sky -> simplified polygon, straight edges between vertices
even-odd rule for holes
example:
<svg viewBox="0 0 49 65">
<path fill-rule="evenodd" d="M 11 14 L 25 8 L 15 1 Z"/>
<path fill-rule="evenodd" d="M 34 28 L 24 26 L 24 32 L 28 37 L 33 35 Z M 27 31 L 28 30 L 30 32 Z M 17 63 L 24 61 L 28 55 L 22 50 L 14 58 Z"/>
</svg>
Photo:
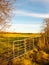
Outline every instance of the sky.
<svg viewBox="0 0 49 65">
<path fill-rule="evenodd" d="M 16 0 L 15 4 L 14 2 L 15 10 L 12 11 L 12 12 L 14 15 L 11 21 L 12 21 L 11 26 L 10 25 L 9 29 L 5 30 L 7 31 L 14 32 L 21 32 L 25 33 L 23 32 L 28 33 L 36 33 L 41 32 L 43 24 L 43 22 L 45 18 L 49 18 L 49 0 Z"/>
</svg>

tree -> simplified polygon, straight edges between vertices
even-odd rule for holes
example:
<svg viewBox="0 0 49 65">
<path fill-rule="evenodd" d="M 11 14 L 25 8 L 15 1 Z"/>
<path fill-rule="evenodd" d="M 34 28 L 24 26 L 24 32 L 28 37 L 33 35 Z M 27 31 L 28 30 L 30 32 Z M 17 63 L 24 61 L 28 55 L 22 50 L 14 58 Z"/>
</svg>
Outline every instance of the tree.
<svg viewBox="0 0 49 65">
<path fill-rule="evenodd" d="M 43 24 L 44 28 L 44 33 L 42 34 L 41 41 L 42 42 L 41 45 L 43 44 L 43 47 L 46 52 L 49 53 L 49 18 L 46 18 L 44 21 L 44 26 Z"/>
<path fill-rule="evenodd" d="M 40 49 L 45 51 L 45 52 L 49 53 L 48 50 L 49 52 L 49 18 L 48 18 L 44 19 L 44 20 L 42 28 L 41 39 L 40 37 L 39 41 L 37 45 Z"/>
<path fill-rule="evenodd" d="M 46 26 L 45 29 L 45 34 L 46 38 L 49 37 L 49 18 L 45 19 Z"/>
<path fill-rule="evenodd" d="M 44 36 L 46 43 L 48 41 L 49 35 L 49 18 L 45 18 L 47 19 L 44 19 L 43 25 L 43 29 L 44 33 L 42 35 L 42 40 Z"/>
<path fill-rule="evenodd" d="M 5 28 L 9 27 L 8 22 L 9 24 L 9 21 L 11 18 L 12 17 L 11 12 L 13 9 L 13 4 L 15 0 L 0 0 L 0 31 L 4 30 Z"/>
</svg>

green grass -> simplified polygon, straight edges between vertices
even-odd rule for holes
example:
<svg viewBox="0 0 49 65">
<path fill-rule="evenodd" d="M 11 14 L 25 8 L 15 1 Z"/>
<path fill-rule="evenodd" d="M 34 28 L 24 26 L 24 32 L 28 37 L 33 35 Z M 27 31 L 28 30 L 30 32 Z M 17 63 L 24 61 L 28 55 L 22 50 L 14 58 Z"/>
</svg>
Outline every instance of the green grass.
<svg viewBox="0 0 49 65">
<path fill-rule="evenodd" d="M 26 38 L 28 37 L 3 37 L 5 38 L 0 38 L 0 42 L 5 42 L 17 40 L 21 40 Z"/>
<path fill-rule="evenodd" d="M 12 56 L 12 52 L 13 52 L 13 42 L 14 40 L 22 40 L 22 39 L 25 39 L 26 37 L 3 37 L 3 38 L 0 38 L 0 57 L 4 58 L 2 56 L 5 56 L 8 57 L 8 53 L 7 52 L 9 52 L 10 55 L 9 55 L 9 57 Z M 6 52 L 6 53 L 5 52 Z M 5 53 L 5 54 L 4 54 Z M 4 57 L 5 58 L 5 57 Z"/>
</svg>

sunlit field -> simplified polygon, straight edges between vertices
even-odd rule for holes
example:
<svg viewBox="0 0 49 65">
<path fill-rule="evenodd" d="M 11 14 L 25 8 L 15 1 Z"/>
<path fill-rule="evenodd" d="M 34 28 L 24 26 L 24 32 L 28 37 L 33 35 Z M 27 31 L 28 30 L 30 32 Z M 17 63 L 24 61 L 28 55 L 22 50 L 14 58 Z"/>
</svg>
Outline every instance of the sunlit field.
<svg viewBox="0 0 49 65">
<path fill-rule="evenodd" d="M 14 33 L 4 32 L 0 32 L 0 36 L 9 37 L 40 37 L 42 35 L 39 33 Z"/>
<path fill-rule="evenodd" d="M 0 34 L 0 61 L 1 65 L 21 65 L 19 64 L 24 65 L 42 65 L 42 62 L 44 62 L 43 65 L 46 61 L 46 64 L 49 60 L 49 55 L 45 53 L 47 52 L 43 52 L 43 49 L 40 49 L 43 47 L 40 47 L 44 45 L 41 44 L 40 38 L 41 40 L 41 34 L 37 34 L 33 33 L 35 34 L 27 33 L 29 34 L 25 33 L 4 33 L 6 32 Z M 39 45 L 39 43 L 40 43 L 40 44 Z M 44 48 L 44 50 L 45 50 L 45 49 Z M 43 58 L 43 59 L 42 60 L 42 58 Z"/>
</svg>

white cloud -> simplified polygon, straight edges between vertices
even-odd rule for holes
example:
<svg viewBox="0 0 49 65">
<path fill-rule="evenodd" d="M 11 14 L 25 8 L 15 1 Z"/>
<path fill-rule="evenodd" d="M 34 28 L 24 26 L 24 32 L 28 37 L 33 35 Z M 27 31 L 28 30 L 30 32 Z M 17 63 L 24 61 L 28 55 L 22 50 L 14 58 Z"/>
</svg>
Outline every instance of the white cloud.
<svg viewBox="0 0 49 65">
<path fill-rule="evenodd" d="M 13 11 L 13 13 L 17 16 L 28 16 L 41 18 L 49 18 L 49 14 L 45 14 L 33 13 L 21 11 L 17 10 L 18 11 Z"/>
<path fill-rule="evenodd" d="M 37 33 L 41 31 L 41 28 L 42 24 L 12 24 L 12 26 L 8 29 L 6 31 L 12 32 L 16 32 L 29 33 Z"/>
</svg>

